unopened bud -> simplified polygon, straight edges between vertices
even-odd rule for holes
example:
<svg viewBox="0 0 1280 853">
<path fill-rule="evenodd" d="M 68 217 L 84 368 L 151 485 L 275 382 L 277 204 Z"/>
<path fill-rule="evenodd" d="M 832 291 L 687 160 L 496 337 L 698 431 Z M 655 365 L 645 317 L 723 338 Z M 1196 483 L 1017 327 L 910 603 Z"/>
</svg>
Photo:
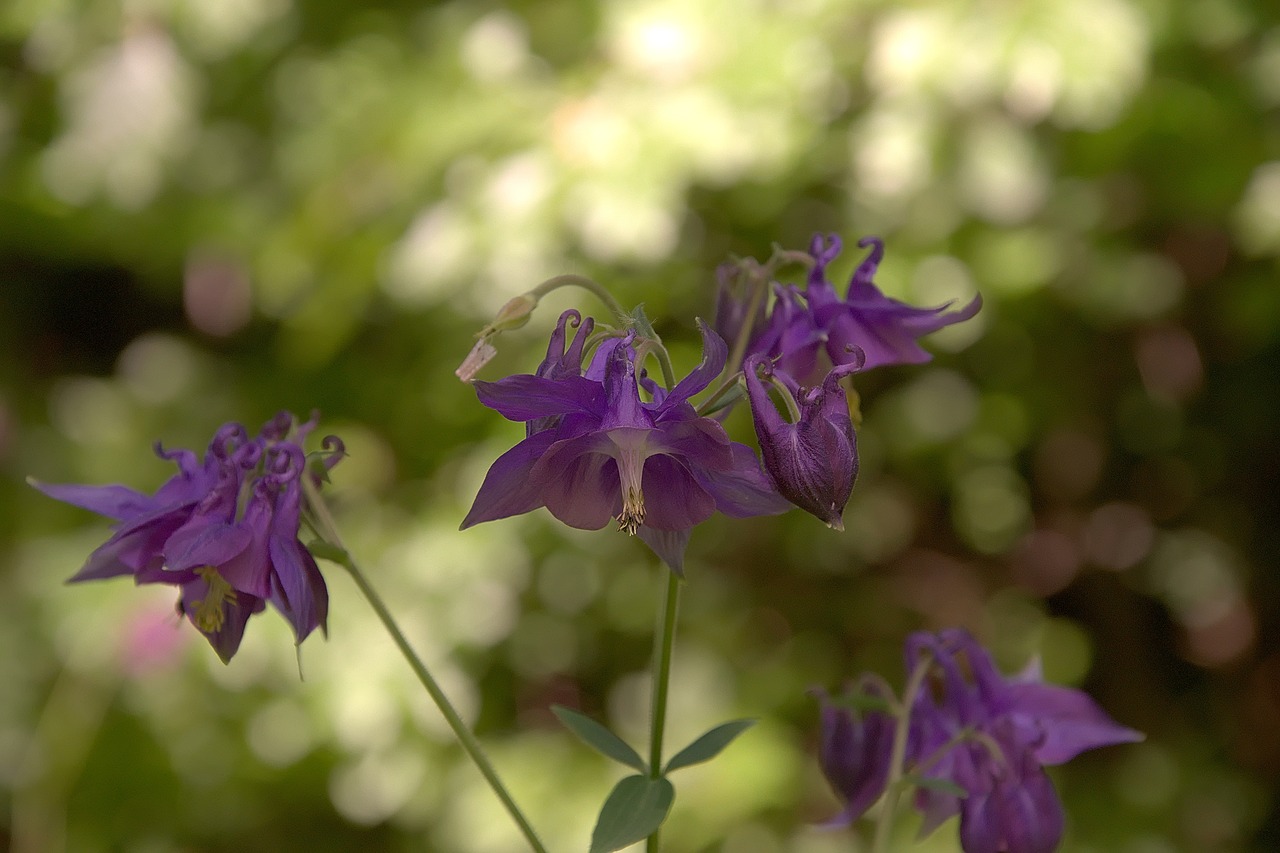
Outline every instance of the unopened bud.
<svg viewBox="0 0 1280 853">
<path fill-rule="evenodd" d="M 513 298 L 503 305 L 493 320 L 486 328 L 482 334 L 489 334 L 517 329 L 526 324 L 529 320 L 538 303 L 538 298 L 530 293 L 524 293 Z"/>
</svg>

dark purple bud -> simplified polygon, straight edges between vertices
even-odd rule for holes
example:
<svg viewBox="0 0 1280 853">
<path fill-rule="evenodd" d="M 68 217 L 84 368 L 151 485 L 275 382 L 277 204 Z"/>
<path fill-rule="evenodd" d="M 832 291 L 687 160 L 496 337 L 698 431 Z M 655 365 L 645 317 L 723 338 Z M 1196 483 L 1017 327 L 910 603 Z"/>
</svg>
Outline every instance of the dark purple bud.
<svg viewBox="0 0 1280 853">
<path fill-rule="evenodd" d="M 878 799 L 885 789 L 889 772 L 895 727 L 895 720 L 883 710 L 873 709 L 857 714 L 852 708 L 834 703 L 823 691 L 813 691 L 821 702 L 821 741 L 819 749 L 820 766 L 829 783 L 846 805 L 844 811 L 831 821 L 831 825 L 844 826 L 858 819 Z M 888 688 L 879 679 L 867 678 L 860 687 L 860 695 L 887 703 L 893 700 Z"/>
<path fill-rule="evenodd" d="M 773 368 L 765 357 L 754 355 L 746 361 L 744 371 L 755 428 L 766 470 L 780 493 L 795 505 L 809 512 L 837 530 L 843 530 L 842 513 L 851 493 L 858 469 L 856 440 L 845 392 L 839 384 L 840 379 L 861 367 L 861 360 L 833 368 L 819 386 L 798 389 L 794 398 L 799 418 L 793 423 L 784 420 L 771 399 L 760 375 L 774 376 Z M 786 381 L 785 374 L 777 373 L 778 380 Z"/>
</svg>

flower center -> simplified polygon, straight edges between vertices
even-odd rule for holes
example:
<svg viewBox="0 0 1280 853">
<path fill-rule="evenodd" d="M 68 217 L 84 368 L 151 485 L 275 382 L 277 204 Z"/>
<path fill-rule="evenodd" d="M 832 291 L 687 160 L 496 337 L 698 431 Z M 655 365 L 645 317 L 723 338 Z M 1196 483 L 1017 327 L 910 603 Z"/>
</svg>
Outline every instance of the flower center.
<svg viewBox="0 0 1280 853">
<path fill-rule="evenodd" d="M 198 629 L 204 633 L 213 633 L 221 629 L 225 621 L 225 604 L 236 602 L 236 592 L 213 566 L 205 566 L 194 570 L 206 582 L 208 589 L 204 598 L 193 602 L 190 614 L 193 622 Z"/>
</svg>

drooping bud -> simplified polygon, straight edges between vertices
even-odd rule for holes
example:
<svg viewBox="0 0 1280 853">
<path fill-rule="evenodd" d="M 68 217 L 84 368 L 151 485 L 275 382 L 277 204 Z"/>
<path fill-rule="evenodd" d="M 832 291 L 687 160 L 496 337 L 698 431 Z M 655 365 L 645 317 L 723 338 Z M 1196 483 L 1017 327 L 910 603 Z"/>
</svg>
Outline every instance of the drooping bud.
<svg viewBox="0 0 1280 853">
<path fill-rule="evenodd" d="M 887 704 L 893 700 L 890 690 L 880 679 L 864 678 L 856 693 L 847 695 L 846 699 L 863 699 L 868 708 L 858 713 L 845 703 L 834 702 L 821 690 L 810 691 L 821 701 L 821 735 L 819 759 L 823 774 L 846 805 L 844 811 L 829 823 L 839 826 L 847 825 L 860 817 L 884 793 L 890 769 L 892 744 L 896 721 L 886 710 L 873 707 L 878 703 Z"/>
<path fill-rule="evenodd" d="M 843 530 L 842 513 L 851 493 L 858 469 L 856 441 L 846 395 L 838 380 L 861 367 L 861 360 L 833 368 L 819 386 L 799 388 L 782 373 L 775 374 L 781 391 L 793 396 L 795 423 L 784 420 L 771 399 L 761 376 L 775 377 L 774 369 L 766 358 L 754 354 L 744 364 L 744 373 L 756 432 L 765 468 L 780 493 L 795 505 L 809 512 L 837 530 Z"/>
<path fill-rule="evenodd" d="M 499 310 L 497 314 L 483 332 L 495 333 L 513 330 L 524 326 L 529 320 L 539 301 L 537 297 L 528 292 L 509 299 Z"/>
</svg>

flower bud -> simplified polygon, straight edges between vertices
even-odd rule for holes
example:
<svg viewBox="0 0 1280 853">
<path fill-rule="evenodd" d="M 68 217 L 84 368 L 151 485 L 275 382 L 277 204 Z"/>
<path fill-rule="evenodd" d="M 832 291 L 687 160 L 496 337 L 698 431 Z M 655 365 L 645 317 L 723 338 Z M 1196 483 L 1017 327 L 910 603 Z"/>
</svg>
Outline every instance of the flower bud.
<svg viewBox="0 0 1280 853">
<path fill-rule="evenodd" d="M 851 493 L 858 469 L 856 441 L 846 395 L 838 380 L 861 367 L 861 360 L 833 368 L 820 385 L 810 388 L 797 388 L 794 402 L 798 417 L 795 423 L 785 421 L 773 403 L 760 375 L 774 376 L 773 368 L 765 357 L 754 355 L 747 359 L 744 370 L 753 419 L 765 467 L 779 492 L 795 505 L 809 512 L 837 530 L 843 530 L 842 513 Z M 783 373 L 776 376 L 787 385 L 795 385 Z"/>
</svg>

